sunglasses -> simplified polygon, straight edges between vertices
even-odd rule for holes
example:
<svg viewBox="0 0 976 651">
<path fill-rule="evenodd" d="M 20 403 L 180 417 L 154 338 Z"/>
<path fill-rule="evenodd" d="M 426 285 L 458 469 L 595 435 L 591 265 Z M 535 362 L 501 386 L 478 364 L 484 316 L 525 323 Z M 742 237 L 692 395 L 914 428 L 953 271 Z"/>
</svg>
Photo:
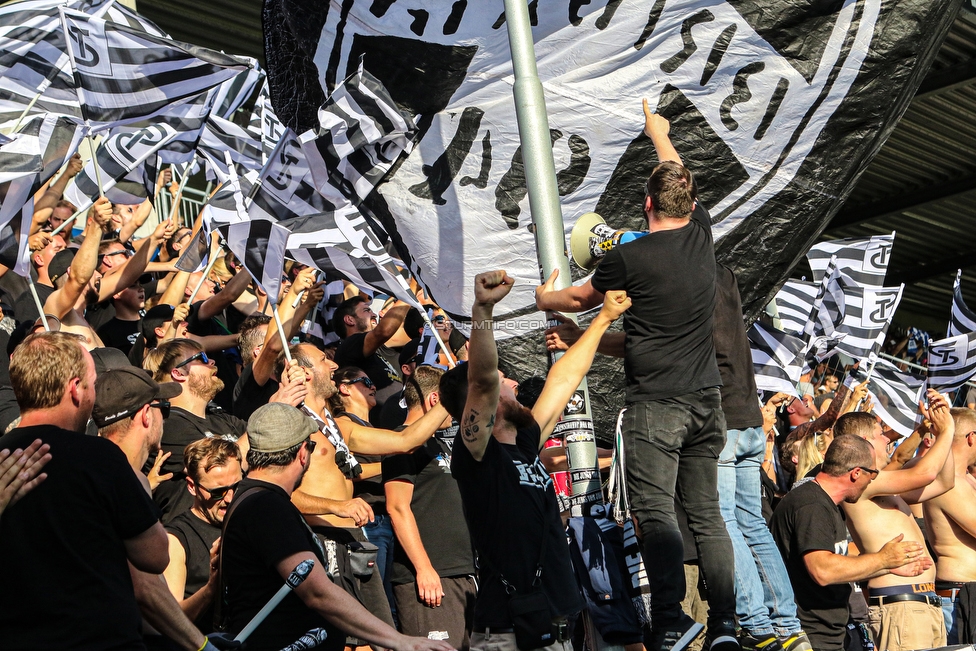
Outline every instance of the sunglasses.
<svg viewBox="0 0 976 651">
<path fill-rule="evenodd" d="M 234 491 L 237 487 L 239 482 L 232 485 L 223 487 L 207 488 L 197 483 L 197 488 L 209 494 L 211 496 L 206 501 L 224 501 L 228 493 Z"/>
<path fill-rule="evenodd" d="M 159 409 L 164 420 L 168 419 L 170 414 L 171 404 L 168 400 L 159 400 L 148 405 L 152 408 Z"/>
<path fill-rule="evenodd" d="M 98 256 L 98 265 L 100 266 L 105 258 L 113 256 L 122 255 L 126 256 L 127 258 L 133 255 L 127 248 L 122 250 L 116 251 L 103 254 Z"/>
<path fill-rule="evenodd" d="M 851 469 L 859 469 L 863 471 L 872 475 L 872 478 L 876 477 L 880 472 L 880 470 L 861 466 L 857 466 Z"/>
<path fill-rule="evenodd" d="M 310 438 L 305 440 L 307 452 L 310 454 L 313 453 L 316 446 L 316 442 Z"/>
<path fill-rule="evenodd" d="M 350 380 L 347 382 L 343 382 L 343 384 L 357 384 L 362 382 L 364 387 L 371 390 L 377 384 L 364 375 L 363 377 L 359 377 L 354 380 Z"/>
<path fill-rule="evenodd" d="M 206 353 L 202 351 L 193 355 L 175 366 L 174 369 L 177 369 L 187 365 L 197 360 L 201 361 L 204 364 L 209 364 L 211 360 L 206 354 Z"/>
<path fill-rule="evenodd" d="M 364 376 L 342 383 L 345 384 L 350 385 L 358 383 L 363 383 L 367 389 L 371 389 L 375 387 L 375 383 L 369 378 Z"/>
<path fill-rule="evenodd" d="M 441 323 L 445 321 L 446 317 L 442 316 L 438 315 L 440 316 L 436 316 L 431 320 L 435 323 Z"/>
</svg>

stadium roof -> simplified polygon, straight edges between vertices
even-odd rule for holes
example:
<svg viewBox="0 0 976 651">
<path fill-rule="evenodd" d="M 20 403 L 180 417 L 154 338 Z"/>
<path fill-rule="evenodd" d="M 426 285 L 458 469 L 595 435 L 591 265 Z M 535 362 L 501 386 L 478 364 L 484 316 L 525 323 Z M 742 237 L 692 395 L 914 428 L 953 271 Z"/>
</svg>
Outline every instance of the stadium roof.
<svg viewBox="0 0 976 651">
<path fill-rule="evenodd" d="M 906 283 L 906 290 L 895 321 L 927 329 L 938 338 L 945 330 L 951 303 L 952 284 L 957 269 L 963 268 L 963 291 L 968 305 L 976 309 L 976 8 L 976 0 L 967 0 L 905 115 L 870 166 L 859 179 L 847 201 L 821 236 L 821 240 L 897 232 L 886 284 Z M 263 59 L 260 0 L 138 0 L 138 10 L 178 40 Z M 811 277 L 805 261 L 799 264 L 792 275 Z"/>
</svg>

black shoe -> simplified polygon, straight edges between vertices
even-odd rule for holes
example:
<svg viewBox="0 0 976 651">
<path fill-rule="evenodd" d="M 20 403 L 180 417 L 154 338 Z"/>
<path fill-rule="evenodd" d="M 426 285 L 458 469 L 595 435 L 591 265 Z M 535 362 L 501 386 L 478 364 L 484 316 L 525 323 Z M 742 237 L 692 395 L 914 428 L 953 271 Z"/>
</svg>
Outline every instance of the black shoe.
<svg viewBox="0 0 976 651">
<path fill-rule="evenodd" d="M 808 637 L 803 631 L 789 636 L 785 638 L 779 638 L 780 643 L 784 651 L 814 651 Z"/>
<path fill-rule="evenodd" d="M 754 636 L 742 630 L 739 635 L 739 642 L 743 651 L 784 651 L 784 647 L 780 640 L 773 634 L 768 635 Z M 794 646 L 793 651 L 802 651 Z M 797 636 L 791 636 L 791 640 Z M 805 651 L 812 651 L 811 648 Z"/>
<path fill-rule="evenodd" d="M 667 625 L 663 631 L 655 631 L 653 644 L 647 651 L 682 651 L 690 646 L 702 633 L 704 626 L 682 613 L 679 619 L 670 625 Z"/>
<path fill-rule="evenodd" d="M 742 647 L 737 639 L 734 624 L 730 622 L 722 622 L 715 625 L 710 624 L 703 651 L 742 651 Z"/>
</svg>

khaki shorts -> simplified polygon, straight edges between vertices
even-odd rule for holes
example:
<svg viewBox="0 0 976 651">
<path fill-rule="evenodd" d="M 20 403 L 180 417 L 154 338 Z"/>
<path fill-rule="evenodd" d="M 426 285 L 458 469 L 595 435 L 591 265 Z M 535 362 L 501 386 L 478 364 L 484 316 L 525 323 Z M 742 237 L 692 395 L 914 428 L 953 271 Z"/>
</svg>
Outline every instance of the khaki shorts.
<svg viewBox="0 0 976 651">
<path fill-rule="evenodd" d="M 946 633 L 944 617 L 941 608 L 922 602 L 911 601 L 891 603 L 880 606 L 869 606 L 869 624 L 878 651 L 911 651 L 946 646 Z"/>
</svg>

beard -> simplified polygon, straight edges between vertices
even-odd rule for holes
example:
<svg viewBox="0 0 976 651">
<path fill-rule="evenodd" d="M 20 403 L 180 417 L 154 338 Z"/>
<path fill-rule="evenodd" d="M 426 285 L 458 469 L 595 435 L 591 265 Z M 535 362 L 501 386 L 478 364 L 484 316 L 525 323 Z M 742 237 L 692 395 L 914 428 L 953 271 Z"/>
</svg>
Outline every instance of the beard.
<svg viewBox="0 0 976 651">
<path fill-rule="evenodd" d="M 327 376 L 321 376 L 317 373 L 315 373 L 311 384 L 311 389 L 314 394 L 325 400 L 327 400 L 333 396 L 337 391 L 337 387 L 331 378 Z"/>
<path fill-rule="evenodd" d="M 213 399 L 224 387 L 224 383 L 215 375 L 208 377 L 202 377 L 191 375 L 188 380 L 188 387 L 191 393 L 208 401 Z"/>
<path fill-rule="evenodd" d="M 501 398 L 502 412 L 502 417 L 517 429 L 523 429 L 531 426 L 535 424 L 535 420 L 531 410 L 514 400 L 505 398 Z"/>
</svg>

